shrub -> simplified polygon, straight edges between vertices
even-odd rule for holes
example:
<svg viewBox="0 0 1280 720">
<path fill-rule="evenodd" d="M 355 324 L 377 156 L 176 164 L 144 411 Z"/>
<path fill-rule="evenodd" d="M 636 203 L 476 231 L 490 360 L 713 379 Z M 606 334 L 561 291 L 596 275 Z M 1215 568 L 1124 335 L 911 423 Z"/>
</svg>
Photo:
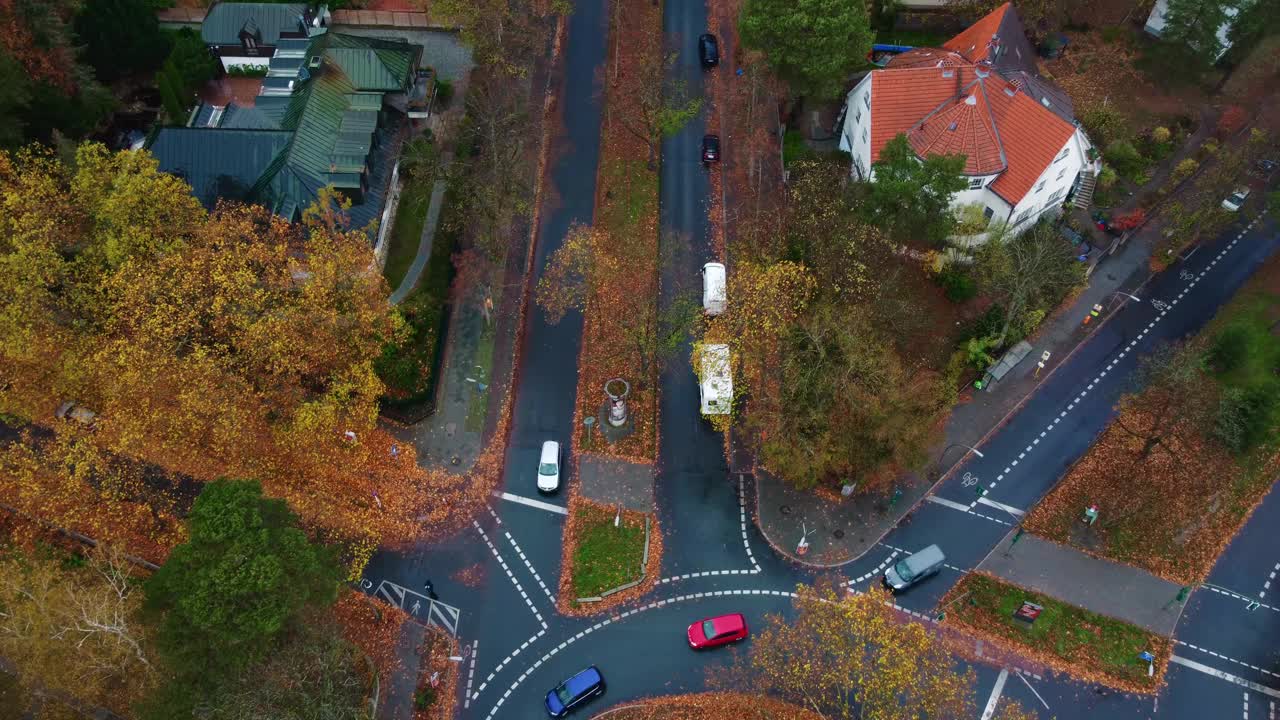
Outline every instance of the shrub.
<svg viewBox="0 0 1280 720">
<path fill-rule="evenodd" d="M 1201 150 L 1208 155 L 1212 155 L 1216 154 L 1219 148 L 1219 144 L 1217 140 L 1213 138 L 1208 138 L 1201 146 Z"/>
<path fill-rule="evenodd" d="M 1116 171 L 1111 166 L 1104 166 L 1100 172 L 1097 179 L 1097 184 L 1104 189 L 1108 189 L 1115 185 L 1118 179 Z"/>
<path fill-rule="evenodd" d="M 953 264 L 948 266 L 938 275 L 938 280 L 942 287 L 947 298 L 954 303 L 964 303 L 976 296 L 977 292 L 977 285 L 971 273 L 965 268 L 960 268 Z"/>
<path fill-rule="evenodd" d="M 996 361 L 989 351 L 997 349 L 995 345 L 997 339 L 995 335 L 986 337 L 972 338 L 966 341 L 964 350 L 970 364 L 980 371 L 985 370 Z"/>
<path fill-rule="evenodd" d="M 1127 121 L 1117 110 L 1110 106 L 1095 105 L 1083 113 L 1080 117 L 1080 121 L 1092 137 L 1097 140 L 1099 144 L 1104 146 L 1127 135 L 1128 131 Z"/>
<path fill-rule="evenodd" d="M 1218 334 L 1213 340 L 1206 359 L 1214 371 L 1218 373 L 1230 373 L 1242 366 L 1245 362 L 1249 354 L 1251 342 L 1250 331 L 1246 328 L 1238 325 L 1228 327 Z"/>
<path fill-rule="evenodd" d="M 1128 36 L 1128 31 L 1126 27 L 1118 25 L 1113 25 L 1102 28 L 1101 32 L 1101 36 L 1104 42 L 1113 44 L 1125 40 Z"/>
<path fill-rule="evenodd" d="M 1280 387 L 1271 382 L 1266 385 L 1248 388 L 1227 388 L 1221 397 L 1214 429 L 1215 436 L 1236 453 L 1244 453 L 1260 444 L 1272 428 Z"/>
<path fill-rule="evenodd" d="M 436 84 L 436 100 L 440 108 L 447 108 L 453 95 L 453 85 L 449 80 L 437 79 Z"/>
<path fill-rule="evenodd" d="M 1193 158 L 1186 158 L 1178 163 L 1172 172 L 1170 180 L 1172 185 L 1177 185 L 1189 177 L 1198 169 L 1199 163 Z"/>
<path fill-rule="evenodd" d="M 1247 116 L 1243 108 L 1234 105 L 1226 108 L 1218 121 L 1216 128 L 1219 135 L 1224 137 L 1234 134 L 1244 127 L 1247 120 Z"/>
<path fill-rule="evenodd" d="M 1108 163 L 1114 166 L 1120 174 L 1132 180 L 1141 175 L 1146 165 L 1146 160 L 1129 140 L 1115 140 L 1109 144 L 1104 152 L 1104 156 Z"/>
<path fill-rule="evenodd" d="M 435 689 L 429 686 L 425 686 L 415 692 L 414 700 L 415 710 L 428 710 L 436 701 L 436 693 Z"/>
<path fill-rule="evenodd" d="M 1156 126 L 1151 132 L 1151 140 L 1155 143 L 1161 144 L 1168 142 L 1171 138 L 1172 133 L 1168 128 L 1161 126 Z"/>
</svg>

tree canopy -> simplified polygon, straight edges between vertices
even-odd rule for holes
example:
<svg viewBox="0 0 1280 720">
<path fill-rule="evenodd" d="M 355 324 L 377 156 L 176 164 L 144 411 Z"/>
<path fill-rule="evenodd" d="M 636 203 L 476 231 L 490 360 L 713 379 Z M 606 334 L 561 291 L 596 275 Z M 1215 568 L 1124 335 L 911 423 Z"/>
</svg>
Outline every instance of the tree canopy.
<svg viewBox="0 0 1280 720">
<path fill-rule="evenodd" d="M 881 149 L 879 158 L 873 165 L 874 182 L 866 183 L 862 189 L 866 192 L 862 208 L 867 221 L 882 228 L 897 242 L 923 242 L 940 245 L 949 235 L 957 222 L 949 207 L 955 194 L 967 187 L 968 181 L 962 174 L 965 163 L 964 155 L 930 155 L 921 160 L 910 146 L 905 134 L 898 134 Z"/>
<path fill-rule="evenodd" d="M 213 675 L 241 669 L 262 656 L 306 606 L 328 606 L 336 599 L 342 572 L 331 548 L 312 544 L 297 526 L 297 518 L 283 501 L 264 497 L 258 482 L 221 480 L 207 484 L 194 504 L 190 518 L 190 540 L 176 547 L 165 564 L 145 584 L 147 608 L 163 615 L 157 638 L 171 668 L 180 678 Z"/>
<path fill-rule="evenodd" d="M 1165 23 L 1160 35 L 1162 40 L 1181 46 L 1186 51 L 1185 56 L 1203 67 L 1213 64 L 1225 49 L 1218 32 L 1232 19 L 1232 11 L 1240 8 L 1242 0 L 1168 0 L 1164 19 Z"/>
<path fill-rule="evenodd" d="M 147 0 L 95 0 L 82 6 L 74 21 L 75 36 L 84 45 L 83 58 L 93 68 L 99 81 L 109 82 L 133 73 L 143 73 L 155 70 L 165 58 L 169 48 L 169 38 L 162 33 L 152 3 Z"/>
<path fill-rule="evenodd" d="M 748 0 L 743 9 L 739 25 L 744 43 L 763 52 L 772 68 L 788 83 L 795 94 L 826 100 L 836 99 L 844 92 L 851 73 L 864 66 L 873 38 L 867 7 L 863 0 Z"/>
</svg>

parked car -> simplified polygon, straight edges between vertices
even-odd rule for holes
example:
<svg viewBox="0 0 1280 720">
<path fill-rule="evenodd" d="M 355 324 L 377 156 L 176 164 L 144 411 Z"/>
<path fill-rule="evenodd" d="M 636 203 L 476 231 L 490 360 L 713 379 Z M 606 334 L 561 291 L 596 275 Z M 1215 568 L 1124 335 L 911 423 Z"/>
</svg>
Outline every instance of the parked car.
<svg viewBox="0 0 1280 720">
<path fill-rule="evenodd" d="M 720 157 L 720 138 L 716 135 L 709 134 L 704 136 L 702 143 L 702 162 L 705 164 L 710 164 L 718 161 Z"/>
<path fill-rule="evenodd" d="M 1250 193 L 1250 188 L 1246 187 L 1238 187 L 1232 194 L 1222 201 L 1222 207 L 1228 211 L 1237 212 L 1243 205 Z"/>
<path fill-rule="evenodd" d="M 1268 181 L 1280 165 L 1277 161 L 1266 159 L 1260 159 L 1256 161 L 1254 168 L 1250 172 L 1251 175 L 1263 181 Z"/>
<path fill-rule="evenodd" d="M 542 446 L 538 468 L 537 483 L 537 489 L 544 493 L 553 493 L 558 489 L 560 480 L 561 450 L 560 442 L 554 441 L 545 441 Z"/>
<path fill-rule="evenodd" d="M 701 63 L 704 68 L 711 68 L 717 66 L 719 62 L 719 52 L 718 41 L 715 35 L 711 34 L 702 34 L 699 39 L 699 52 Z"/>
<path fill-rule="evenodd" d="M 705 263 L 702 269 L 703 281 L 703 307 L 707 315 L 714 316 L 722 314 L 725 310 L 727 301 L 726 294 L 726 270 L 723 264 L 716 262 Z"/>
<path fill-rule="evenodd" d="M 945 562 L 945 556 L 937 545 L 930 545 L 891 566 L 885 574 L 883 580 L 884 585 L 892 591 L 897 592 L 904 590 L 921 581 L 936 574 L 943 566 Z"/>
<path fill-rule="evenodd" d="M 699 344 L 695 346 L 695 353 L 700 365 L 698 369 L 701 414 L 705 416 L 731 414 L 733 405 L 733 394 L 730 346 L 726 344 Z"/>
<path fill-rule="evenodd" d="M 735 613 L 718 616 L 701 620 L 690 625 L 687 630 L 687 635 L 690 646 L 695 650 L 717 647 L 745 639 L 749 632 L 747 624 L 743 615 Z"/>
<path fill-rule="evenodd" d="M 547 711 L 551 717 L 559 718 L 564 717 L 596 697 L 604 693 L 606 687 L 604 679 L 599 670 L 593 664 L 569 678 L 547 693 L 545 703 Z"/>
</svg>

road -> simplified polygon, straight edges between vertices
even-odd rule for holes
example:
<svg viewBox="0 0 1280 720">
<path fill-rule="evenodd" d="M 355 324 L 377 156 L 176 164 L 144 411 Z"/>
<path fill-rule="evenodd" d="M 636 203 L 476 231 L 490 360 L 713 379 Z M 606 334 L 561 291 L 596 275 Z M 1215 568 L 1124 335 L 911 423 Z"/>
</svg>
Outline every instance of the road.
<svg viewBox="0 0 1280 720">
<path fill-rule="evenodd" d="M 444 544 L 376 556 L 365 574 L 365 590 L 457 633 L 463 647 L 461 718 L 543 718 L 542 697 L 558 681 L 589 664 L 599 665 L 609 682 L 608 694 L 593 709 L 652 695 L 701 690 L 730 657 L 722 652 L 693 653 L 683 641 L 683 628 L 691 620 L 726 611 L 741 611 L 757 626 L 766 613 L 788 613 L 794 586 L 813 577 L 774 555 L 750 521 L 751 485 L 728 473 L 723 440 L 699 418 L 696 383 L 683 351 L 663 370 L 659 465 L 656 493 L 665 543 L 661 583 L 647 598 L 617 614 L 588 619 L 562 618 L 553 609 L 559 582 L 563 515 L 556 499 L 531 502 L 537 449 L 545 439 L 569 440 L 572 423 L 581 320 L 573 315 L 553 327 L 532 307 L 525 331 L 503 491 L 508 495 L 470 530 Z M 1234 230 L 1157 278 L 1085 343 L 972 459 L 873 551 L 841 570 L 853 586 L 874 582 L 889 560 L 933 542 L 947 548 L 949 568 L 899 599 L 902 608 L 925 619 L 960 573 L 974 567 L 1010 529 L 1015 510 L 1029 509 L 1105 427 L 1139 357 L 1160 342 L 1184 336 L 1200 328 L 1280 243 L 1273 223 L 1263 222 L 1238 239 Z M 1209 579 L 1223 589 L 1193 593 L 1179 631 L 1181 664 L 1170 667 L 1167 687 L 1157 699 L 1106 692 L 1067 678 L 1004 673 L 999 668 L 978 664 L 979 704 L 1011 697 L 1048 718 L 1236 718 L 1271 718 L 1280 683 L 1275 657 L 1280 597 L 1264 596 L 1258 609 L 1247 610 L 1280 560 L 1272 529 L 1280 519 L 1280 500 L 1272 497 L 1260 508 Z M 539 273 L 573 221 L 591 221 L 600 129 L 600 98 L 593 78 L 605 55 L 606 19 L 604 0 L 580 0 L 571 18 L 564 48 L 566 73 L 561 102 L 567 147 L 552 154 L 553 210 L 544 214 L 536 263 Z M 663 144 L 661 185 L 663 243 L 670 247 L 662 277 L 663 300 L 698 287 L 697 269 L 710 258 L 705 203 L 710 182 L 697 154 L 706 121 L 701 116 Z M 675 70 L 694 94 L 702 92 L 703 77 L 695 52 L 696 37 L 706 25 L 705 7 L 699 2 L 666 5 L 663 30 L 679 57 Z M 483 583 L 469 587 L 456 574 L 471 567 L 483 570 Z M 421 590 L 429 578 L 442 604 L 433 604 Z M 981 504 L 966 475 L 987 489 Z"/>
</svg>

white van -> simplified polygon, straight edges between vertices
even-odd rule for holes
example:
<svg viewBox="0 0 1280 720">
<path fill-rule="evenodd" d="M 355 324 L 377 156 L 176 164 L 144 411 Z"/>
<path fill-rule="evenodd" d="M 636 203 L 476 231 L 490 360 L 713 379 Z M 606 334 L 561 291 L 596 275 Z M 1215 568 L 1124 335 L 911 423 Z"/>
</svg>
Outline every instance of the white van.
<svg viewBox="0 0 1280 720">
<path fill-rule="evenodd" d="M 713 316 L 720 315 L 725 311 L 727 302 L 726 283 L 726 270 L 723 264 L 715 262 L 705 263 L 702 269 L 703 281 L 703 306 L 706 314 Z"/>
<path fill-rule="evenodd" d="M 699 346 L 699 368 L 701 411 L 702 415 L 725 415 L 732 412 L 733 394 L 730 359 L 730 350 L 728 344 L 707 344 Z"/>
<path fill-rule="evenodd" d="M 906 589 L 920 581 L 937 573 L 943 567 L 946 557 L 937 545 L 930 545 L 892 566 L 887 570 L 883 578 L 885 587 L 896 593 Z"/>
</svg>

